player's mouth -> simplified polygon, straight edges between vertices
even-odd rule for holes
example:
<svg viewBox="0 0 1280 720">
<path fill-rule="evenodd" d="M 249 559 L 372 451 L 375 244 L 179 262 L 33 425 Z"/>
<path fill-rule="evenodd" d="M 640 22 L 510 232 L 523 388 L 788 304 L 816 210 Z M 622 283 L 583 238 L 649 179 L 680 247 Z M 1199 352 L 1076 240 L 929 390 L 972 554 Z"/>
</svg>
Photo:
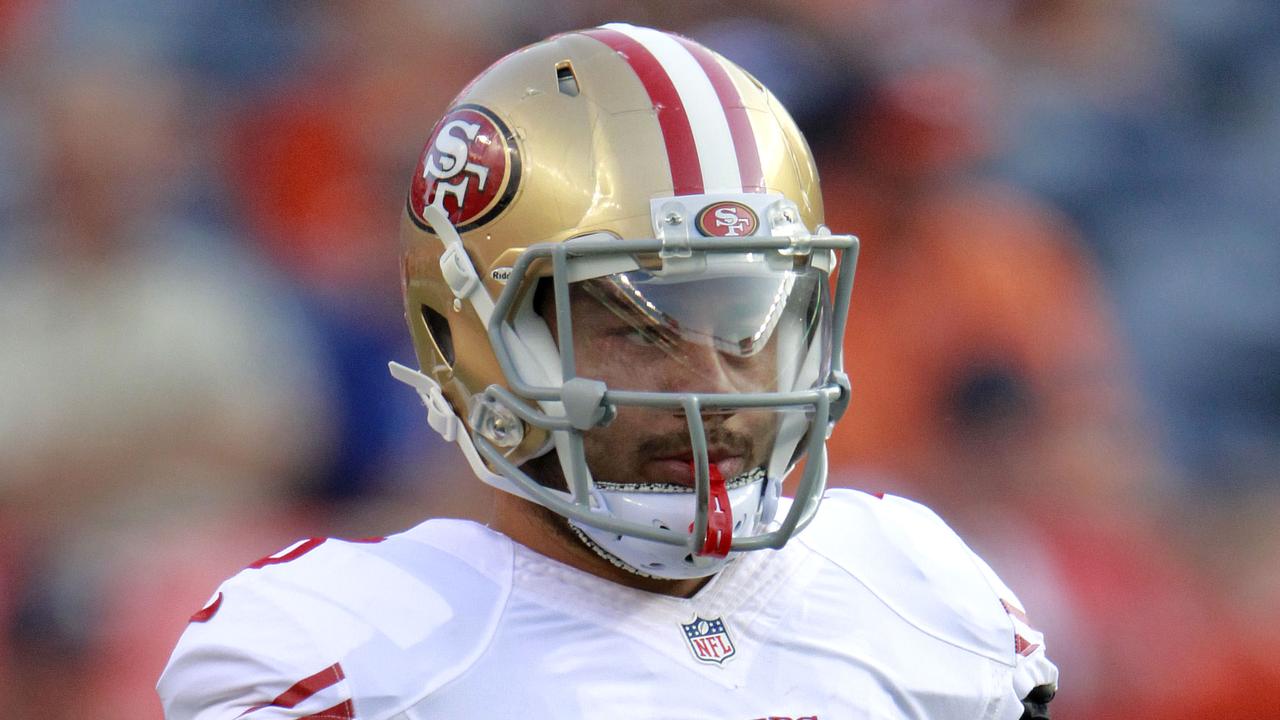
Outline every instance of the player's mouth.
<svg viewBox="0 0 1280 720">
<path fill-rule="evenodd" d="M 692 451 L 657 458 L 647 461 L 644 465 L 642 474 L 645 480 L 649 482 L 677 485 L 694 488 L 694 463 Z M 709 451 L 708 456 L 709 462 L 718 468 L 722 477 L 726 479 L 734 478 L 746 470 L 746 459 L 744 455 L 735 453 L 731 450 L 712 447 Z"/>
</svg>

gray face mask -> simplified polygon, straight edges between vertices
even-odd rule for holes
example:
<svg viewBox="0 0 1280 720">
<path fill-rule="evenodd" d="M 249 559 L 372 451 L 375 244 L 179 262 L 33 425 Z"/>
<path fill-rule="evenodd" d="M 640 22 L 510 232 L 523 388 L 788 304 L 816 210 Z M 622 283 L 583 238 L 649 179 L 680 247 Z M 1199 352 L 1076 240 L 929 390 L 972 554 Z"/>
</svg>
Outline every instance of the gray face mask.
<svg viewBox="0 0 1280 720">
<path fill-rule="evenodd" d="M 519 493 L 565 516 L 591 547 L 622 566 L 656 577 L 679 578 L 711 575 L 737 552 L 780 547 L 813 517 L 826 481 L 825 439 L 848 399 L 848 384 L 841 367 L 840 347 L 857 250 L 857 239 L 846 235 L 685 239 L 677 255 L 660 240 L 626 240 L 597 236 L 529 248 L 516 262 L 504 291 L 494 304 L 488 333 L 510 389 L 491 385 L 473 404 L 474 449 Z M 554 484 L 508 462 L 502 451 L 520 440 L 502 433 L 525 423 L 549 431 L 562 473 Z M 776 518 L 783 477 L 806 452 L 810 456 L 789 512 Z M 529 270 L 550 263 L 551 277 L 536 278 Z M 843 256 L 831 288 L 836 250 Z"/>
</svg>

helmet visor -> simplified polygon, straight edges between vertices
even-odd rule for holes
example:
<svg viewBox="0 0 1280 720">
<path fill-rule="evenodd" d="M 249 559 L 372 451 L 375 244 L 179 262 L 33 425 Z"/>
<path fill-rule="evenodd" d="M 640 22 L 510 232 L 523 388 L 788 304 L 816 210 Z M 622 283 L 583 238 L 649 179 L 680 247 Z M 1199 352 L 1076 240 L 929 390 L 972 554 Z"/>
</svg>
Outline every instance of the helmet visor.
<svg viewBox="0 0 1280 720">
<path fill-rule="evenodd" d="M 814 269 L 771 270 L 756 264 L 719 272 L 664 276 L 643 270 L 615 273 L 570 284 L 570 312 L 576 375 L 603 381 L 612 390 L 695 393 L 762 393 L 808 389 L 825 376 L 829 357 L 824 274 Z"/>
</svg>

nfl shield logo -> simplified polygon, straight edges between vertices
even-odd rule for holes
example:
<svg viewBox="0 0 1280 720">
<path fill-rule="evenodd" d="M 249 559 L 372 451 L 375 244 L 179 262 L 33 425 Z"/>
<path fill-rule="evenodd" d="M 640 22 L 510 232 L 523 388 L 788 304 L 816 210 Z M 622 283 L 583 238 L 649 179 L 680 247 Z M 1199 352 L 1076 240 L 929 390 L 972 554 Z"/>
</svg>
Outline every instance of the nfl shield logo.
<svg viewBox="0 0 1280 720">
<path fill-rule="evenodd" d="M 722 664 L 737 652 L 722 620 L 718 618 L 709 620 L 696 616 L 693 622 L 681 625 L 694 658 L 705 663 Z"/>
</svg>

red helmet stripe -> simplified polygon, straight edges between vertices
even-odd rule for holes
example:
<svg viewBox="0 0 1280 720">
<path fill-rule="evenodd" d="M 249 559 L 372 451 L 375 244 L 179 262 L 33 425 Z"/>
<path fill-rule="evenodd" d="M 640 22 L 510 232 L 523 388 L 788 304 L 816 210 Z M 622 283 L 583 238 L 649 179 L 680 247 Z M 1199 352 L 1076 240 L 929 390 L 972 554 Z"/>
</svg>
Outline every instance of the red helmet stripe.
<svg viewBox="0 0 1280 720">
<path fill-rule="evenodd" d="M 656 111 L 671 170 L 673 187 L 675 195 L 702 194 L 704 190 L 702 171 L 691 125 L 682 100 L 673 82 L 657 58 L 638 41 L 619 31 L 602 27 L 583 31 L 587 35 L 609 46 L 626 60 L 643 85 Z"/>
<path fill-rule="evenodd" d="M 743 192 L 766 192 L 766 184 L 760 161 L 759 151 L 747 111 L 742 102 L 740 93 L 724 67 L 706 47 L 680 36 L 679 40 L 695 59 L 707 75 L 725 112 L 737 158 Z"/>
</svg>

